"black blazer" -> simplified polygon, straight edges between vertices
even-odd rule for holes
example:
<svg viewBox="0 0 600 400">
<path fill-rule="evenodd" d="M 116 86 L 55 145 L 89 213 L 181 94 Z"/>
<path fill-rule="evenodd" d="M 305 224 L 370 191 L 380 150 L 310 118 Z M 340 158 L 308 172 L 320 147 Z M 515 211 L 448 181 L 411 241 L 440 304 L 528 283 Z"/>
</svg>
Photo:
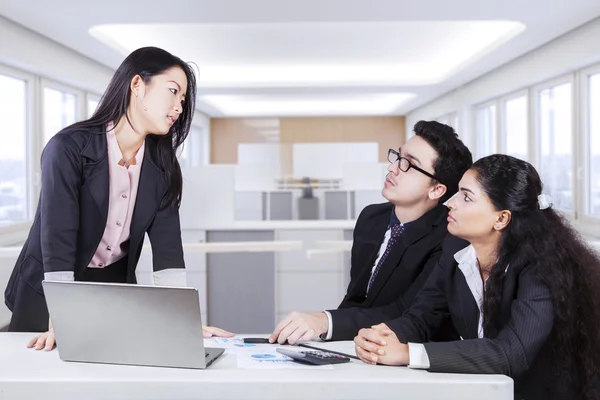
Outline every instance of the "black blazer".
<svg viewBox="0 0 600 400">
<path fill-rule="evenodd" d="M 107 221 L 109 198 L 109 176 L 107 142 L 105 127 L 89 128 L 68 127 L 57 134 L 48 142 L 42 154 L 42 184 L 39 202 L 31 230 L 19 256 L 5 292 L 5 303 L 11 311 L 19 295 L 19 283 L 24 283 L 43 296 L 41 283 L 45 272 L 74 271 L 75 281 L 80 277 L 95 253 L 103 235 Z M 184 267 L 183 253 L 178 209 L 166 206 L 163 200 L 167 191 L 166 174 L 157 153 L 157 136 L 147 136 L 145 144 L 144 159 L 141 169 L 137 197 L 131 223 L 126 281 L 130 283 L 136 283 L 135 270 L 142 249 L 144 236 L 147 231 L 152 246 L 154 271 Z"/>
<path fill-rule="evenodd" d="M 410 310 L 400 318 L 386 322 L 402 342 L 424 343 L 430 363 L 430 372 L 486 374 L 503 374 L 514 378 L 516 398 L 533 399 L 576 399 L 568 380 L 569 371 L 558 371 L 554 368 L 560 349 L 554 352 L 552 344 L 554 317 L 554 310 L 549 289 L 540 280 L 531 266 L 509 266 L 506 273 L 501 304 L 501 330 L 495 339 L 478 338 L 479 311 L 476 302 L 454 257 L 455 253 L 468 245 L 466 241 L 450 236 L 444 245 L 444 252 L 438 264 Z M 464 340 L 442 343 L 427 343 L 438 329 L 445 316 L 450 317 L 455 328 Z"/>
<path fill-rule="evenodd" d="M 363 326 L 359 316 L 361 308 L 373 308 L 394 304 L 393 316 L 397 317 L 412 304 L 417 294 L 424 284 L 442 253 L 442 243 L 447 233 L 447 207 L 439 205 L 408 225 L 399 240 L 382 266 L 368 294 L 365 294 L 372 270 L 387 229 L 394 206 L 390 203 L 369 205 L 361 212 L 354 230 L 354 238 L 351 254 L 351 280 L 345 297 L 337 310 L 329 310 L 333 320 L 333 340 L 352 339 Z"/>
</svg>

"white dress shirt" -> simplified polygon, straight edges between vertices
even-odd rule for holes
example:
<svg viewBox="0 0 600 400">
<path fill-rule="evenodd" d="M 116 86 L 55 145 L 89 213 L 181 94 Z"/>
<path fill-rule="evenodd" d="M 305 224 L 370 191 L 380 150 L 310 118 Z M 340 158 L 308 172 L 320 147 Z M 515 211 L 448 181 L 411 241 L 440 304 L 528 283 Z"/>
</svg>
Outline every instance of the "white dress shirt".
<svg viewBox="0 0 600 400">
<path fill-rule="evenodd" d="M 389 241 L 391 237 L 391 229 L 388 225 L 388 228 L 385 233 L 384 238 L 379 250 L 378 255 L 375 261 L 371 271 L 371 275 L 372 275 L 379 261 L 385 252 Z M 328 311 L 323 311 L 327 315 L 328 321 L 328 329 L 327 333 L 323 339 L 326 340 L 331 340 L 333 332 L 332 333 L 333 328 L 332 317 Z"/>
</svg>

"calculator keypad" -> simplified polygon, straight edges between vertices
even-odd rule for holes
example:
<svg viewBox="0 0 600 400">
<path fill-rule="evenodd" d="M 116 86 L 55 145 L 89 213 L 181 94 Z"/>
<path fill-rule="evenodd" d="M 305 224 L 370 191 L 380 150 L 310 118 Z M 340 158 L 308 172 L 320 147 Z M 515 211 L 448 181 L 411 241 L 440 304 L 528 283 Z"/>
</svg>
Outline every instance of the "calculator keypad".
<svg viewBox="0 0 600 400">
<path fill-rule="evenodd" d="M 307 361 L 312 361 L 313 363 L 317 363 L 328 364 L 346 362 L 350 360 L 346 357 L 335 354 L 322 351 L 301 351 L 300 353 L 305 354 Z"/>
</svg>

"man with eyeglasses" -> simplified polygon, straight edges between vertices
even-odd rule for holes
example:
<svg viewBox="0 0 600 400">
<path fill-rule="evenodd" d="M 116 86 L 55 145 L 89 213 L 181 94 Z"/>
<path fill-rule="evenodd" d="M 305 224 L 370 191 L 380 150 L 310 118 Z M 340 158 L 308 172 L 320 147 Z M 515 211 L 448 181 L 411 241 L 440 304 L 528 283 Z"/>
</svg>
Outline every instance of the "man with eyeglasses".
<svg viewBox="0 0 600 400">
<path fill-rule="evenodd" d="M 447 210 L 443 203 L 458 191 L 458 182 L 472 163 L 472 154 L 460 140 L 452 127 L 433 121 L 418 121 L 414 127 L 414 135 L 397 151 L 393 149 L 388 150 L 389 166 L 382 193 L 389 202 L 367 206 L 360 214 L 355 225 L 351 257 L 351 280 L 345 296 L 337 310 L 330 310 L 318 313 L 291 313 L 280 322 L 270 337 L 271 342 L 288 343 L 292 344 L 315 339 L 319 336 L 326 340 L 352 340 L 361 328 L 371 327 L 372 319 L 363 317 L 361 310 L 368 308 L 381 308 L 382 318 L 399 316 L 412 304 L 440 256 L 442 251 L 442 243 L 447 233 Z"/>
</svg>

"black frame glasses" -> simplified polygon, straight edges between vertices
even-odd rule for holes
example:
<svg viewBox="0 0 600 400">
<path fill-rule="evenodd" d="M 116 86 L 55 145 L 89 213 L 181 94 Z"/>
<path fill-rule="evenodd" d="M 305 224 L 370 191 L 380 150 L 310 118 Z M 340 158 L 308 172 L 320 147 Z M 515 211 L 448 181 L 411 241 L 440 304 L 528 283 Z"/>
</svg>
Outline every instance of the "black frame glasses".
<svg viewBox="0 0 600 400">
<path fill-rule="evenodd" d="M 393 149 L 388 149 L 388 160 L 391 164 L 398 162 L 398 167 L 401 171 L 406 172 L 412 168 L 425 175 L 441 183 L 443 183 L 437 177 L 411 163 L 410 160 L 400 155 L 397 151 Z"/>
</svg>

